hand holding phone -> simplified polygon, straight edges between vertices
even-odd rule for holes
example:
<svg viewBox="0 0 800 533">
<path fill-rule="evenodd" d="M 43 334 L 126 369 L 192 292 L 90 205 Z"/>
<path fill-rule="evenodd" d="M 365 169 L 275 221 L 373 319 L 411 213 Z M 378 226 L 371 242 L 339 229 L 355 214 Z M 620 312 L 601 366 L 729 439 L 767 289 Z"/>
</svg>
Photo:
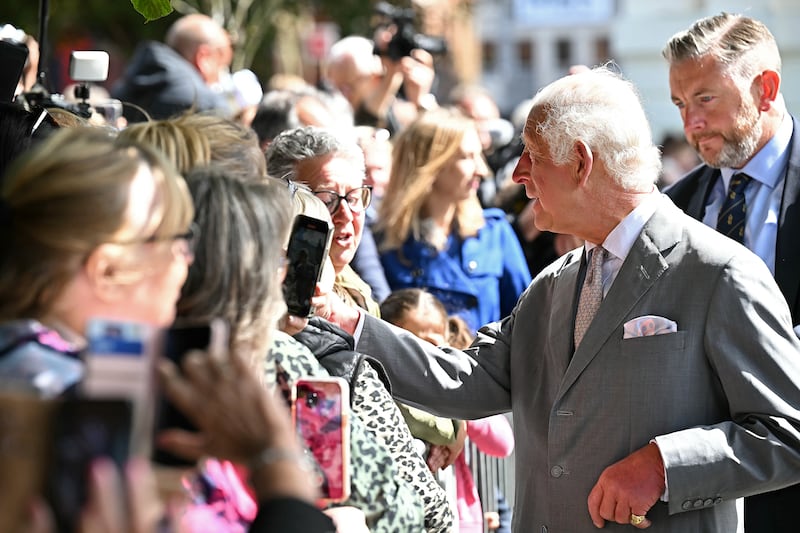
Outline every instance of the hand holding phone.
<svg viewBox="0 0 800 533">
<path fill-rule="evenodd" d="M 164 332 L 163 339 L 163 355 L 174 363 L 179 369 L 186 354 L 192 350 L 201 350 L 209 353 L 209 357 L 218 356 L 228 351 L 228 333 L 226 324 L 221 319 L 215 319 L 208 323 L 178 322 Z M 157 407 L 154 435 L 166 429 L 175 428 L 190 431 L 197 431 L 196 427 L 190 422 L 186 416 L 163 396 Z M 175 466 L 187 466 L 193 463 L 158 448 L 154 447 L 152 459 L 159 464 Z"/>
<path fill-rule="evenodd" d="M 45 485 L 45 494 L 52 511 L 59 532 L 67 533 L 78 530 L 79 521 L 88 500 L 89 476 L 93 462 L 101 458 L 107 458 L 116 469 L 122 470 L 129 458 L 133 417 L 133 404 L 127 399 L 74 399 L 62 401 L 57 407 L 53 420 L 53 434 Z"/>
<path fill-rule="evenodd" d="M 336 377 L 314 378 L 298 378 L 292 389 L 292 417 L 301 441 L 311 453 L 318 467 L 318 485 L 324 503 L 341 502 L 349 497 L 350 487 L 349 462 L 350 464 L 349 385 L 344 379 Z"/>
</svg>

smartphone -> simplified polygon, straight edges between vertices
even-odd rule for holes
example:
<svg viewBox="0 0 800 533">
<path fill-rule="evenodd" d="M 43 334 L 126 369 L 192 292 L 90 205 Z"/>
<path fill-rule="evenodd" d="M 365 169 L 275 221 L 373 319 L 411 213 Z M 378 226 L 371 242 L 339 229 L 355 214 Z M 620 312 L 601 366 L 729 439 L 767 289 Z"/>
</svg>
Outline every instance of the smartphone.
<svg viewBox="0 0 800 533">
<path fill-rule="evenodd" d="M 292 390 L 292 417 L 295 428 L 306 448 L 310 453 L 317 467 L 317 481 L 323 503 L 342 502 L 350 496 L 350 428 L 349 423 L 350 411 L 348 382 L 339 377 L 299 378 L 294 384 Z"/>
<path fill-rule="evenodd" d="M 45 496 L 52 510 L 57 532 L 77 531 L 80 516 L 88 498 L 88 476 L 91 463 L 100 456 L 110 458 L 121 471 L 129 458 L 133 416 L 133 404 L 127 399 L 66 399 L 57 406 L 52 420 L 53 428 L 45 485 Z"/>
<path fill-rule="evenodd" d="M 206 352 L 211 356 L 228 353 L 228 329 L 224 321 L 220 319 L 215 319 L 207 323 L 179 321 L 163 333 L 161 343 L 163 356 L 173 361 L 180 370 L 184 356 L 191 350 L 201 350 Z M 156 410 L 154 435 L 165 429 L 175 428 L 190 431 L 197 431 L 196 427 L 162 394 L 158 402 Z M 152 461 L 163 465 L 176 466 L 188 466 L 194 463 L 153 446 Z"/>
<path fill-rule="evenodd" d="M 300 317 L 306 317 L 311 315 L 311 301 L 329 250 L 332 234 L 332 227 L 324 220 L 300 214 L 295 217 L 291 232 L 287 252 L 288 265 L 283 285 L 283 291 L 289 314 Z"/>
<path fill-rule="evenodd" d="M 28 58 L 29 52 L 27 46 L 23 43 L 19 43 L 8 40 L 0 39 L 0 102 L 12 102 L 18 85 Z"/>
<path fill-rule="evenodd" d="M 88 344 L 83 356 L 86 370 L 86 374 L 79 387 L 80 395 L 87 398 L 104 399 L 127 399 L 132 403 L 134 412 L 133 430 L 134 438 L 132 445 L 134 453 L 146 456 L 150 454 L 152 428 L 155 405 L 155 392 L 154 367 L 159 338 L 158 328 L 148 324 L 99 318 L 93 318 L 88 323 L 85 334 Z"/>
</svg>

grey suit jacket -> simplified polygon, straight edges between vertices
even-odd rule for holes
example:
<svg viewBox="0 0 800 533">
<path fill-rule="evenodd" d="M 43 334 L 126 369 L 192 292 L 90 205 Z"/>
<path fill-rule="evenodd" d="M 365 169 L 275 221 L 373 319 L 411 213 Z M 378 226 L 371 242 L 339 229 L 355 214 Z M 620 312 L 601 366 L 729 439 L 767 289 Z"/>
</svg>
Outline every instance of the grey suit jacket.
<svg viewBox="0 0 800 533">
<path fill-rule="evenodd" d="M 517 532 L 596 532 L 588 514 L 587 497 L 603 469 L 657 438 L 667 471 L 669 503 L 658 502 L 647 515 L 654 522 L 649 532 L 730 533 L 742 527 L 735 499 L 752 493 L 776 489 L 800 481 L 800 344 L 793 332 L 786 303 L 763 262 L 746 249 L 687 216 L 665 198 L 636 241 L 577 351 L 572 355 L 572 334 L 581 250 L 570 252 L 545 269 L 532 283 L 508 318 L 482 328 L 473 347 L 465 352 L 440 350 L 372 317 L 366 317 L 357 348 L 382 360 L 391 377 L 395 394 L 406 402 L 428 407 L 447 417 L 474 418 L 512 410 L 516 443 L 516 488 L 513 530 Z M 678 332 L 623 340 L 623 323 L 644 315 L 658 315 L 677 322 Z M 632 531 L 629 525 L 606 524 L 606 531 Z"/>
</svg>

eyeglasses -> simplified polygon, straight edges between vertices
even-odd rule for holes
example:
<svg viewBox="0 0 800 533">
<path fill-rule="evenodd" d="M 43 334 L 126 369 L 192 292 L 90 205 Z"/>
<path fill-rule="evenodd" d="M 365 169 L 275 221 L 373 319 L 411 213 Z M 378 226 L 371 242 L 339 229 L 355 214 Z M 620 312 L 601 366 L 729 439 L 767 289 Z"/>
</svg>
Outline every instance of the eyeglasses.
<svg viewBox="0 0 800 533">
<path fill-rule="evenodd" d="M 327 190 L 313 191 L 313 194 L 322 200 L 331 215 L 335 214 L 340 206 L 341 200 L 345 200 L 351 212 L 356 213 L 360 213 L 370 206 L 372 195 L 372 186 L 367 185 L 350 190 L 343 195 Z"/>
<path fill-rule="evenodd" d="M 196 223 L 191 223 L 188 229 L 185 233 L 163 236 L 153 235 L 149 237 L 141 239 L 135 239 L 127 241 L 115 241 L 113 244 L 123 245 L 148 244 L 163 242 L 184 242 L 186 246 L 185 250 L 181 250 L 185 255 L 194 256 L 199 238 L 199 228 Z"/>
</svg>

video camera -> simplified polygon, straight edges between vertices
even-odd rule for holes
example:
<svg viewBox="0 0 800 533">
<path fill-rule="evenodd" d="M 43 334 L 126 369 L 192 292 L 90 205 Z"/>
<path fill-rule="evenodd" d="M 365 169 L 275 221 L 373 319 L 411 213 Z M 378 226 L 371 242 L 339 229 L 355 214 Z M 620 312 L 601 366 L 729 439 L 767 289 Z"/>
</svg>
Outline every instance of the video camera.
<svg viewBox="0 0 800 533">
<path fill-rule="evenodd" d="M 89 104 L 91 82 L 101 82 L 107 79 L 109 64 L 109 54 L 104 51 L 73 51 L 70 58 L 69 69 L 69 76 L 76 84 L 74 91 L 74 100 L 65 98 L 63 95 L 51 93 L 48 88 L 46 69 L 46 33 L 47 5 L 44 1 L 40 7 L 40 33 L 39 40 L 40 56 L 36 83 L 25 92 L 15 96 L 18 84 L 28 63 L 29 57 L 25 32 L 6 23 L 0 31 L 0 90 L 0 101 L 17 103 L 28 111 L 37 107 L 54 107 L 63 109 L 88 120 L 95 113 L 103 116 L 108 124 L 115 125 L 122 113 L 122 104 L 118 99 Z"/>
<path fill-rule="evenodd" d="M 385 49 L 376 49 L 375 53 L 382 56 L 386 56 L 395 61 L 409 55 L 413 49 L 421 49 L 435 55 L 447 53 L 447 46 L 445 40 L 439 37 L 428 36 L 417 32 L 414 27 L 415 11 L 411 8 L 406 9 L 394 6 L 385 2 L 380 2 L 374 7 L 374 12 L 388 21 L 380 25 L 394 24 L 397 30 Z"/>
<path fill-rule="evenodd" d="M 95 111 L 104 117 L 108 123 L 113 125 L 122 113 L 122 105 L 120 101 L 111 100 L 96 104 L 92 106 L 89 102 L 90 94 L 90 83 L 106 81 L 107 77 L 109 64 L 109 54 L 104 51 L 73 51 L 70 56 L 69 71 L 69 76 L 76 84 L 74 88 L 74 101 L 69 100 L 60 94 L 52 94 L 42 85 L 37 83 L 31 91 L 23 93 L 16 98 L 26 108 L 37 107 L 56 107 L 64 109 L 78 116 L 89 119 Z"/>
</svg>

